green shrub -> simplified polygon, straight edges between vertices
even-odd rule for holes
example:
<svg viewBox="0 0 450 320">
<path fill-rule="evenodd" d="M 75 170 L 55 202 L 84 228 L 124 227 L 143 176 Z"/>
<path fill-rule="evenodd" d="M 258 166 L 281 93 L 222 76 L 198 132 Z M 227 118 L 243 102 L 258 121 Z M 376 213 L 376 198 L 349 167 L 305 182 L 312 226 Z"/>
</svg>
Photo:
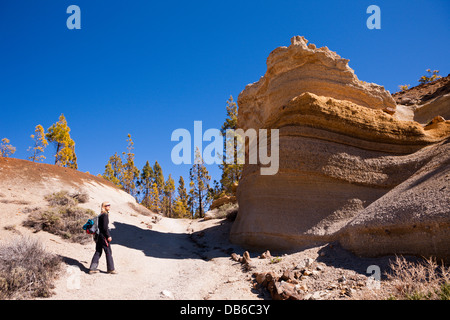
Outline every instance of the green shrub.
<svg viewBox="0 0 450 320">
<path fill-rule="evenodd" d="M 420 84 L 424 84 L 432 82 L 438 79 L 442 78 L 443 77 L 439 75 L 439 70 L 435 70 L 431 71 L 430 69 L 427 69 L 428 76 L 426 75 L 423 76 L 418 80 Z"/>
</svg>

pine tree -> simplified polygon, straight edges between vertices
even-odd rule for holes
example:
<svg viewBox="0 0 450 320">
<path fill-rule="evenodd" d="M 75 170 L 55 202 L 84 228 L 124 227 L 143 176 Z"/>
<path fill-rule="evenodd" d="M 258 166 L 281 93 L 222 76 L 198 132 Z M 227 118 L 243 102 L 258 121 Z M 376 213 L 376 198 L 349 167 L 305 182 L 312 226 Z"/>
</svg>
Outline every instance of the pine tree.
<svg viewBox="0 0 450 320">
<path fill-rule="evenodd" d="M 197 146 L 195 153 L 195 159 L 194 164 L 190 170 L 189 174 L 190 178 L 190 193 L 192 209 L 196 216 L 201 218 L 204 217 L 204 212 L 207 205 L 208 198 L 207 198 L 209 186 L 209 182 L 211 178 L 205 166 L 198 147 Z"/>
<path fill-rule="evenodd" d="M 177 198 L 174 202 L 173 207 L 173 211 L 175 219 L 176 218 L 192 218 L 192 216 L 189 211 L 186 204 L 181 201 Z"/>
<path fill-rule="evenodd" d="M 137 196 L 136 182 L 139 177 L 139 169 L 135 166 L 134 161 L 135 154 L 131 151 L 134 149 L 134 144 L 131 138 L 131 134 L 128 134 L 128 138 L 127 140 L 128 144 L 127 148 L 127 152 L 123 152 L 124 161 L 123 165 L 122 174 L 122 180 L 121 182 L 124 190 L 128 193 L 135 197 Z"/>
<path fill-rule="evenodd" d="M 105 167 L 105 171 L 102 177 L 110 181 L 120 188 L 122 188 L 122 176 L 123 166 L 121 157 L 116 153 L 112 156 L 110 157 L 108 162 L 106 166 Z"/>
<path fill-rule="evenodd" d="M 66 119 L 62 113 L 59 119 L 59 121 L 51 126 L 47 131 L 48 131 L 45 136 L 49 142 L 53 142 L 56 148 L 55 161 L 55 165 L 77 169 L 77 160 L 75 152 L 75 142 L 71 139 L 70 134 L 70 128 L 68 127 Z"/>
<path fill-rule="evenodd" d="M 175 190 L 175 184 L 173 179 L 170 173 L 164 187 L 163 207 L 163 211 L 168 217 L 172 217 L 173 209 L 173 194 Z"/>
<path fill-rule="evenodd" d="M 149 209 L 157 213 L 160 212 L 160 203 L 159 194 L 157 186 L 155 182 L 154 181 L 151 190 L 150 188 L 149 201 Z"/>
<path fill-rule="evenodd" d="M 180 175 L 178 190 L 177 188 L 178 198 L 183 204 L 185 204 L 187 208 L 188 195 L 185 186 L 184 178 L 181 176 Z"/>
<path fill-rule="evenodd" d="M 234 145 L 234 163 L 230 164 L 224 162 L 218 167 L 222 170 L 222 174 L 220 182 L 222 186 L 222 190 L 216 190 L 216 194 L 212 195 L 213 198 L 217 198 L 223 190 L 227 194 L 232 195 L 232 187 L 234 183 L 238 182 L 242 174 L 243 164 L 237 164 L 237 145 L 236 138 L 228 139 L 227 141 L 226 135 L 226 131 L 229 129 L 237 130 L 237 120 L 238 112 L 236 103 L 233 101 L 233 97 L 231 95 L 227 102 L 226 110 L 227 112 L 227 116 L 221 128 L 221 132 L 224 139 L 224 150 L 228 149 L 227 148 L 227 144 Z"/>
<path fill-rule="evenodd" d="M 195 193 L 195 184 L 193 180 L 192 171 L 192 167 L 189 172 L 190 179 L 189 186 L 188 206 L 188 208 L 190 212 L 191 217 L 193 218 L 196 216 L 196 212 L 198 204 L 198 199 Z"/>
<path fill-rule="evenodd" d="M 3 157 L 8 157 L 16 152 L 16 148 L 10 144 L 10 140 L 6 138 L 4 138 L 0 141 L 2 142 L 0 145 L 0 156 Z"/>
<path fill-rule="evenodd" d="M 34 162 L 38 161 L 42 161 L 46 158 L 44 155 L 40 155 L 38 154 L 43 153 L 48 144 L 48 142 L 45 137 L 44 127 L 43 129 L 42 125 L 38 124 L 35 128 L 35 133 L 30 136 L 34 141 L 34 147 L 29 147 L 28 151 L 32 151 L 32 156 L 31 156 L 27 158 L 31 160 Z"/>
<path fill-rule="evenodd" d="M 158 194 L 159 194 L 161 198 L 163 195 L 165 183 L 164 182 L 164 178 L 162 169 L 158 162 L 159 161 L 155 161 L 153 168 L 154 177 L 154 181 L 156 184 L 158 190 Z M 161 208 L 162 199 L 159 199 L 159 205 Z"/>
<path fill-rule="evenodd" d="M 212 202 L 217 199 L 221 197 L 226 195 L 225 191 L 222 185 L 216 180 L 214 180 L 212 185 L 208 190 L 208 194 L 207 196 L 208 200 Z"/>
<path fill-rule="evenodd" d="M 174 209 L 173 207 L 174 216 L 178 218 L 192 218 L 192 214 L 191 216 L 188 206 L 188 196 L 184 180 L 182 176 L 180 176 L 179 183 L 177 190 L 178 195 L 174 202 Z"/>
<path fill-rule="evenodd" d="M 150 204 L 151 202 L 150 197 L 150 193 L 153 185 L 154 179 L 154 175 L 153 170 L 148 161 L 147 161 L 142 170 L 140 179 L 138 182 L 139 191 L 142 195 L 142 197 L 141 204 L 148 208 L 150 208 Z"/>
</svg>

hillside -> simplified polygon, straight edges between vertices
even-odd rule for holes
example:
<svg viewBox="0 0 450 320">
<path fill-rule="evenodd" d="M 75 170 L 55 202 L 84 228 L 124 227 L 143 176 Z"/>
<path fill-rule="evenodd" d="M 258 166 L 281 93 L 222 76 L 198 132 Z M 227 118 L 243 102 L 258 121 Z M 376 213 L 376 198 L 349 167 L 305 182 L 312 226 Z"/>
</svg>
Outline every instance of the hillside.
<svg viewBox="0 0 450 320">
<path fill-rule="evenodd" d="M 392 95 L 397 104 L 397 110 L 400 117 L 405 120 L 413 120 L 418 122 L 423 125 L 429 123 L 436 115 L 440 115 L 445 119 L 450 119 L 450 75 L 429 83 L 421 84 L 404 91 L 398 92 Z"/>
</svg>

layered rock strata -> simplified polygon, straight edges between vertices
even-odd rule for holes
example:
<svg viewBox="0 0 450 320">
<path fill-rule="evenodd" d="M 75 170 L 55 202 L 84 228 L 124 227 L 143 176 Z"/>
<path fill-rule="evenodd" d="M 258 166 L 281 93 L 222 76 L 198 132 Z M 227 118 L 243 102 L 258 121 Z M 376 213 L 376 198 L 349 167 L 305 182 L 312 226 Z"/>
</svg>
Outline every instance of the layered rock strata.
<svg viewBox="0 0 450 320">
<path fill-rule="evenodd" d="M 239 126 L 244 129 L 249 128 L 261 128 L 268 117 L 279 112 L 282 107 L 293 98 L 305 92 L 309 92 L 314 94 L 342 100 L 347 100 L 369 108 L 395 110 L 395 102 L 388 91 L 381 86 L 359 80 L 352 69 L 348 65 L 349 60 L 341 57 L 326 47 L 318 48 L 313 44 L 307 45 L 308 41 L 304 37 L 296 36 L 291 39 L 291 45 L 287 47 L 280 47 L 271 52 L 267 60 L 267 70 L 265 75 L 257 82 L 247 85 L 244 91 L 240 93 L 238 103 L 240 107 L 239 112 Z"/>
<path fill-rule="evenodd" d="M 435 256 L 450 263 L 450 144 L 448 140 L 443 143 L 425 148 L 420 153 L 429 153 L 431 159 L 408 179 L 363 209 L 358 214 L 340 233 L 338 238 L 342 245 L 358 254 L 368 256 L 376 256 L 390 254 L 414 254 L 426 257 Z"/>
<path fill-rule="evenodd" d="M 446 148 L 450 130 L 450 121 L 438 120 L 425 127 L 414 121 L 403 121 L 392 115 L 395 105 L 389 93 L 379 86 L 359 81 L 347 64 L 348 60 L 342 58 L 325 48 L 316 49 L 314 45 L 306 45 L 307 41 L 301 37 L 294 37 L 290 47 L 277 49 L 269 55 L 267 74 L 256 83 L 248 86 L 239 96 L 238 103 L 239 107 L 238 124 L 242 129 L 255 128 L 279 129 L 279 169 L 277 174 L 270 176 L 260 175 L 259 165 L 245 165 L 237 192 L 239 212 L 230 235 L 232 241 L 248 247 L 271 249 L 296 249 L 330 241 L 341 240 L 349 248 L 358 253 L 370 255 L 370 249 L 377 236 L 366 236 L 365 232 L 380 234 L 381 224 L 396 221 L 378 217 L 376 208 L 386 201 L 392 202 L 396 194 L 410 200 L 422 190 L 410 179 L 426 168 L 426 164 L 443 160 L 442 153 Z M 394 236 L 395 232 L 391 230 L 391 234 L 383 233 L 382 241 L 373 254 L 404 252 L 420 254 L 426 243 L 419 246 L 408 240 L 419 236 Z M 445 246 L 449 242 L 442 236 L 448 229 L 450 214 L 439 205 L 440 211 L 427 222 L 433 224 L 435 250 L 427 250 L 439 256 L 446 255 Z M 430 192 L 426 200 L 436 207 L 443 197 L 450 198 L 448 187 L 436 193 Z M 407 181 L 416 186 L 415 193 L 405 194 L 399 188 Z M 414 206 L 403 208 L 404 201 L 394 204 L 397 210 L 411 211 Z M 448 165 L 440 164 L 442 173 L 448 176 Z M 424 177 L 417 176 L 418 180 L 432 178 L 431 174 L 425 172 Z M 401 220 L 406 224 L 410 220 L 405 212 Z M 423 229 L 420 222 L 416 218 L 415 223 L 418 231 Z M 373 228 L 368 230 L 365 223 L 370 220 Z M 388 243 L 397 241 L 398 245 L 389 247 Z M 390 207 L 386 202 L 384 212 L 388 212 Z M 422 220 L 427 220 L 425 213 L 420 215 Z"/>
</svg>

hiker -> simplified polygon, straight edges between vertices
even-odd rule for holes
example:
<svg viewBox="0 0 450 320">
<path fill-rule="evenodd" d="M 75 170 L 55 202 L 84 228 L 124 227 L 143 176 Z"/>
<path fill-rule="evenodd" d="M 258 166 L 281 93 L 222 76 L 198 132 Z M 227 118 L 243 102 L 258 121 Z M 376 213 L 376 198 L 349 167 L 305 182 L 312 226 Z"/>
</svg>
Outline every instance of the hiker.
<svg viewBox="0 0 450 320">
<path fill-rule="evenodd" d="M 102 254 L 102 250 L 106 251 L 105 252 L 107 265 L 107 272 L 111 274 L 116 274 L 112 254 L 110 241 L 112 240 L 108 227 L 109 223 L 109 217 L 110 203 L 104 202 L 101 206 L 101 213 L 98 218 L 98 233 L 93 237 L 96 242 L 96 251 L 92 259 L 89 274 L 100 272 L 97 268 L 99 263 L 99 260 Z"/>
</svg>

